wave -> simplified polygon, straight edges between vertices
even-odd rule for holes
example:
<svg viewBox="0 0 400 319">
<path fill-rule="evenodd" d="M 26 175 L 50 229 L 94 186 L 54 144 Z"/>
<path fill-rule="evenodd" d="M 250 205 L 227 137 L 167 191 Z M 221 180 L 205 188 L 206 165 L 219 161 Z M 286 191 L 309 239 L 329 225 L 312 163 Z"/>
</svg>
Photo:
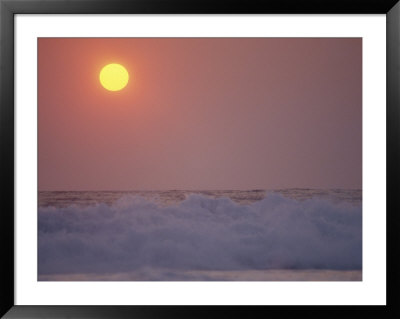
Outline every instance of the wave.
<svg viewBox="0 0 400 319">
<path fill-rule="evenodd" d="M 127 272 L 149 268 L 179 270 L 226 270 L 309 269 L 359 270 L 362 266 L 362 206 L 341 202 L 333 202 L 325 199 L 313 198 L 302 201 L 287 198 L 272 192 L 262 200 L 246 205 L 237 204 L 228 198 L 212 198 L 194 193 L 181 202 L 170 206 L 163 206 L 154 201 L 137 196 L 125 196 L 110 205 L 102 203 L 84 207 L 73 205 L 64 208 L 46 207 L 39 208 L 38 231 L 38 275 L 93 273 L 97 274 Z"/>
</svg>

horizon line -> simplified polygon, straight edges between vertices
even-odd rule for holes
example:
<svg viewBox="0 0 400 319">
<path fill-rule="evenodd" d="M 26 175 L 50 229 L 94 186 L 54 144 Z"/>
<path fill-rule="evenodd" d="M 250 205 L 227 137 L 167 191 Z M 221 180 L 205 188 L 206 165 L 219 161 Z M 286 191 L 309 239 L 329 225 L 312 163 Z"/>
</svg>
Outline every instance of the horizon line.
<svg viewBox="0 0 400 319">
<path fill-rule="evenodd" d="M 199 191 L 203 192 L 208 191 L 266 191 L 289 190 L 362 190 L 362 188 L 355 188 L 349 187 L 351 188 L 344 187 L 342 188 L 338 187 L 326 188 L 304 187 L 290 187 L 286 188 L 259 188 L 237 189 L 228 189 L 230 188 L 224 189 L 181 189 L 177 188 L 165 189 L 118 189 L 112 190 L 108 189 L 96 190 L 92 189 L 72 190 L 64 189 L 66 190 L 57 189 L 59 190 L 38 190 L 38 192 L 155 192 L 178 191 Z"/>
</svg>

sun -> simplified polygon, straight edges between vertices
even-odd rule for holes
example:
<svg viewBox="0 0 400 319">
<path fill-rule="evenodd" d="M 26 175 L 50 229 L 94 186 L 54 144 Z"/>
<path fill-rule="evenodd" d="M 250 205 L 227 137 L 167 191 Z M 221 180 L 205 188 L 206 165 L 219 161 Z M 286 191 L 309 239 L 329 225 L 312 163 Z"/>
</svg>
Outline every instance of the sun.
<svg viewBox="0 0 400 319">
<path fill-rule="evenodd" d="M 110 91 L 118 91 L 123 89 L 127 84 L 129 80 L 129 74 L 125 67 L 120 64 L 112 63 L 104 66 L 100 72 L 99 77 L 100 82 L 104 88 Z"/>
</svg>

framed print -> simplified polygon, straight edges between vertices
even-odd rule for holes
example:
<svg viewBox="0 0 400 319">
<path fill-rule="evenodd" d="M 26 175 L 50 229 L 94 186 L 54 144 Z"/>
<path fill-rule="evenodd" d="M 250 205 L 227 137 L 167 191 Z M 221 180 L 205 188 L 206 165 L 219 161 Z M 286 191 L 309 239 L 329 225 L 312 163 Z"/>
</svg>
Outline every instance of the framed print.
<svg viewBox="0 0 400 319">
<path fill-rule="evenodd" d="M 3 241 L 1 314 L 6 317 L 94 317 L 98 318 L 221 315 L 233 309 L 249 316 L 261 312 L 262 316 L 309 315 L 311 305 L 316 316 L 354 316 L 373 311 L 381 318 L 391 318 L 397 313 L 395 284 L 399 281 L 395 271 L 396 213 L 397 152 L 399 92 L 399 4 L 395 1 L 348 1 L 345 6 L 334 1 L 236 2 L 229 5 L 204 1 L 188 3 L 181 1 L 15 1 L 1 1 L 1 159 L 3 191 Z"/>
</svg>

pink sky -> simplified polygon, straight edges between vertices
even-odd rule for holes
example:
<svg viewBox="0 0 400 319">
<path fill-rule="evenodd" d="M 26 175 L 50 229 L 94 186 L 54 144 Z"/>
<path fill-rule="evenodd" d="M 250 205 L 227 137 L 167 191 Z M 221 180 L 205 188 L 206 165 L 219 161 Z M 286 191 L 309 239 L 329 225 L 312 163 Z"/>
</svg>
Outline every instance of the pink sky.
<svg viewBox="0 0 400 319">
<path fill-rule="evenodd" d="M 362 40 L 358 38 L 305 39 L 299 38 L 220 38 L 110 39 L 40 38 L 39 43 L 38 76 L 38 104 L 39 190 L 152 190 L 175 189 L 266 189 L 303 187 L 310 188 L 362 188 Z M 106 91 L 99 82 L 98 75 L 103 66 L 112 62 L 124 65 L 130 74 L 130 81 L 125 89 L 117 92 Z"/>
</svg>

